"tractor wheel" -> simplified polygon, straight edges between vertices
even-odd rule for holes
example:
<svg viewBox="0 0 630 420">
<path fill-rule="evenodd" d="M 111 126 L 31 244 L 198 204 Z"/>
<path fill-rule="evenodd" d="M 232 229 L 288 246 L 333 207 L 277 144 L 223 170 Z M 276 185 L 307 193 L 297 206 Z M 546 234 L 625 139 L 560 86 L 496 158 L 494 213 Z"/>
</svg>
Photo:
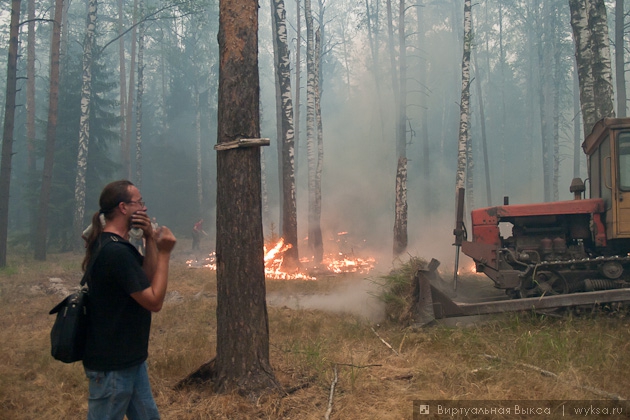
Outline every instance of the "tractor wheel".
<svg viewBox="0 0 630 420">
<path fill-rule="evenodd" d="M 541 271 L 536 274 L 536 278 L 532 281 L 529 281 L 527 285 L 522 284 L 520 291 L 521 298 L 537 297 L 544 296 L 551 296 L 563 294 L 567 294 L 569 290 L 568 284 L 563 275 L 556 271 Z"/>
</svg>

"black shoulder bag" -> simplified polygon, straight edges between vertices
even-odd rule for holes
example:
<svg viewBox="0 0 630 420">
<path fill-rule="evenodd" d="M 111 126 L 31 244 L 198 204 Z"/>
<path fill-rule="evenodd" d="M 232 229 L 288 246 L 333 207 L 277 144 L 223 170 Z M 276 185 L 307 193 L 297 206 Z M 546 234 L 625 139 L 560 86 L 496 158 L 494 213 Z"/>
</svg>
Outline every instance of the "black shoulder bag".
<svg viewBox="0 0 630 420">
<path fill-rule="evenodd" d="M 86 343 L 88 322 L 87 305 L 87 301 L 89 296 L 88 291 L 87 281 L 91 273 L 92 268 L 95 261 L 102 248 L 109 242 L 119 240 L 115 237 L 109 234 L 102 242 L 91 259 L 80 283 L 81 289 L 65 298 L 50 311 L 49 314 L 57 314 L 50 334 L 51 344 L 51 353 L 54 358 L 65 363 L 71 363 L 82 360 Z"/>
</svg>

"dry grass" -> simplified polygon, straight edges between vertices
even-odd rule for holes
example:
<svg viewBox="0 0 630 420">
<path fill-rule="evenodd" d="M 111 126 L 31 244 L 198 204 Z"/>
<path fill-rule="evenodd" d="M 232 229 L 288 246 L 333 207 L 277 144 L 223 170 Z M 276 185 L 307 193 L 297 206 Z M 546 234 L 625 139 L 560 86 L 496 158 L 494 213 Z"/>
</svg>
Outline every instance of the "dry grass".
<svg viewBox="0 0 630 420">
<path fill-rule="evenodd" d="M 172 261 L 168 303 L 154 318 L 150 348 L 149 367 L 154 393 L 164 419 L 322 419 L 328 407 L 330 388 L 335 365 L 339 376 L 335 392 L 331 419 L 399 419 L 412 417 L 412 401 L 419 399 L 601 399 L 583 386 L 589 386 L 628 398 L 630 371 L 630 318 L 627 312 L 619 311 L 580 315 L 570 313 L 558 318 L 526 313 L 495 316 L 482 323 L 452 327 L 442 325 L 415 331 L 389 321 L 377 326 L 356 315 L 282 306 L 269 308 L 272 365 L 279 381 L 287 388 L 306 386 L 286 396 L 267 396 L 253 403 L 236 395 L 214 395 L 209 388 L 173 390 L 173 384 L 214 356 L 216 341 L 216 282 L 214 274 L 204 269 L 188 269 L 180 256 Z M 87 382 L 80 363 L 66 365 L 52 359 L 49 353 L 49 333 L 53 320 L 47 312 L 61 297 L 50 292 L 49 277 L 58 277 L 70 285 L 79 283 L 80 255 L 49 255 L 47 262 L 34 262 L 30 257 L 11 255 L 8 267 L 0 271 L 0 340 L 3 357 L 0 363 L 0 419 L 72 419 L 86 417 Z M 353 279 L 327 278 L 316 281 L 268 282 L 268 291 L 306 296 L 318 294 L 334 297 L 337 284 Z M 557 378 L 543 376 L 526 363 L 558 374 Z M 371 327 L 397 351 L 392 351 L 376 336 Z"/>
</svg>

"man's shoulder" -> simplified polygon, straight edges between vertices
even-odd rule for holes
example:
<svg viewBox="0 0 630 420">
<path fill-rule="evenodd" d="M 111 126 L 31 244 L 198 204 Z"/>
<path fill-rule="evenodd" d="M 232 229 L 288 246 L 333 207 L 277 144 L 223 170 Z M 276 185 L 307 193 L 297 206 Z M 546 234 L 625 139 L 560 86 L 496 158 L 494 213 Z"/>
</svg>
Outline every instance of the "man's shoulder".
<svg viewBox="0 0 630 420">
<path fill-rule="evenodd" d="M 106 232 L 100 235 L 99 242 L 96 247 L 101 247 L 102 251 L 106 253 L 118 253 L 131 251 L 136 249 L 131 243 L 118 235 L 110 232 Z"/>
</svg>

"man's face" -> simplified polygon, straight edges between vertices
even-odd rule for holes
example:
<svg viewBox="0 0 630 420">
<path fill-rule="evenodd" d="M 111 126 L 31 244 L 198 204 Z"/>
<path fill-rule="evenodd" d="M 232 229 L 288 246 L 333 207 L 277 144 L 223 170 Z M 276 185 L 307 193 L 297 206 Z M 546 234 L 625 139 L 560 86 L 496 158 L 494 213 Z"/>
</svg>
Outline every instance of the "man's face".
<svg viewBox="0 0 630 420">
<path fill-rule="evenodd" d="M 146 210 L 145 204 L 138 188 L 134 186 L 129 186 L 130 198 L 125 204 L 126 211 L 126 215 L 128 222 L 129 228 L 133 227 L 132 226 L 132 217 L 134 213 L 139 211 Z"/>
</svg>

